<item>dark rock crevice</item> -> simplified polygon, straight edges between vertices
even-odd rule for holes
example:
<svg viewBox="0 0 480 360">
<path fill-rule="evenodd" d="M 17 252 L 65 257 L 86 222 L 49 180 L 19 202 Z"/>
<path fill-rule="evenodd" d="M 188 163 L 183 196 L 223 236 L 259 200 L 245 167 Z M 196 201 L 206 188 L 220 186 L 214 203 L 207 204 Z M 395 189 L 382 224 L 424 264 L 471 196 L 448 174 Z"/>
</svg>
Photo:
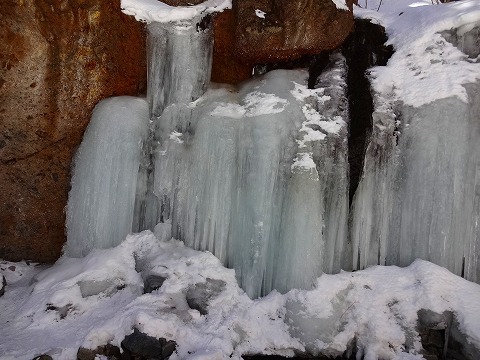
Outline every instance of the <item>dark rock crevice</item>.
<svg viewBox="0 0 480 360">
<path fill-rule="evenodd" d="M 373 100 L 367 70 L 374 66 L 385 66 L 393 53 L 393 47 L 385 44 L 388 39 L 383 27 L 363 19 L 355 19 L 355 31 L 348 37 L 342 48 L 342 52 L 346 59 L 348 70 L 347 80 L 350 122 L 349 127 L 349 148 L 350 182 L 349 197 L 351 202 L 361 176 L 368 138 L 371 133 L 372 127 Z"/>
</svg>

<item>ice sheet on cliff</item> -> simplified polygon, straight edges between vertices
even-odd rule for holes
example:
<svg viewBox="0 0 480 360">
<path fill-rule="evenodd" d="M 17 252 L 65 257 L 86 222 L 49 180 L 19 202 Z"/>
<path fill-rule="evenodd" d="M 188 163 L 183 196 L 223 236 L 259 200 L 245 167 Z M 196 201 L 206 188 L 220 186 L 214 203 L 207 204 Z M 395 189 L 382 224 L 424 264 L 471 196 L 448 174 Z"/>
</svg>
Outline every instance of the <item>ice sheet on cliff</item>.
<svg viewBox="0 0 480 360">
<path fill-rule="evenodd" d="M 480 282 L 480 145 L 480 61 L 479 54 L 480 2 L 467 0 L 434 6 L 425 1 L 406 6 L 402 2 L 385 4 L 384 14 L 360 9 L 356 14 L 377 20 L 385 25 L 395 52 L 387 66 L 371 69 L 374 98 L 373 129 L 365 157 L 364 172 L 355 197 L 352 215 L 352 233 L 355 267 L 361 268 L 374 264 L 408 265 L 416 258 L 422 258 L 439 264 L 472 281 Z"/>
</svg>

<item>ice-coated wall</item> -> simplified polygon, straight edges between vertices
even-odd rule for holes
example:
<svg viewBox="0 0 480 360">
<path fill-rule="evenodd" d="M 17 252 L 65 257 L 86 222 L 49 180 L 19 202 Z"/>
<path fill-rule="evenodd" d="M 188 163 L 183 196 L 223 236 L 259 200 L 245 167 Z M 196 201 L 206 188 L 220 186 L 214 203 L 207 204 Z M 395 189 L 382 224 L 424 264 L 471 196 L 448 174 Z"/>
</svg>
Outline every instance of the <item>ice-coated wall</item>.
<svg viewBox="0 0 480 360">
<path fill-rule="evenodd" d="M 472 77 L 471 82 L 460 86 L 463 91 L 449 97 L 440 96 L 434 100 L 413 105 L 385 93 L 374 93 L 375 110 L 373 116 L 373 128 L 366 154 L 362 178 L 355 196 L 351 216 L 351 234 L 354 250 L 354 268 L 364 268 L 369 265 L 380 264 L 406 266 L 419 257 L 445 267 L 454 273 L 472 281 L 480 282 L 480 141 L 480 82 Z M 455 54 L 445 58 L 445 67 L 454 61 L 459 64 L 443 77 L 432 91 L 436 94 L 448 93 L 456 84 L 460 66 L 470 66 L 479 62 L 480 49 L 477 45 L 480 27 L 474 22 L 435 35 L 437 39 L 425 49 L 426 53 Z M 444 64 L 432 55 L 431 64 Z M 424 70 L 417 72 L 421 82 Z M 403 89 L 407 94 L 418 89 Z"/>
<path fill-rule="evenodd" d="M 385 103 L 377 96 L 377 104 L 383 103 L 377 109 L 374 119 L 374 132 L 366 154 L 364 174 L 354 199 L 352 230 L 355 266 L 361 268 L 375 264 L 381 264 L 407 266 L 416 258 L 428 260 L 445 267 L 456 274 L 476 282 L 480 281 L 480 144 L 478 140 L 480 135 L 480 83 L 466 85 L 468 103 L 457 97 L 446 98 L 418 107 L 397 104 L 394 109 L 387 109 Z"/>
</svg>

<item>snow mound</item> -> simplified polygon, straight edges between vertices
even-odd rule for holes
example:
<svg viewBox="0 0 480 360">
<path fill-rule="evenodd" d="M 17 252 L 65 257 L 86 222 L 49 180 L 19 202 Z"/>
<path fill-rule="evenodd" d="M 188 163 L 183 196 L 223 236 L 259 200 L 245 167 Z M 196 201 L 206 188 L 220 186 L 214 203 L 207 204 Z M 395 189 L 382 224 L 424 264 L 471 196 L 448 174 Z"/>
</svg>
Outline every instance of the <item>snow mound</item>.
<svg viewBox="0 0 480 360">
<path fill-rule="evenodd" d="M 231 0 L 208 0 L 200 4 L 192 6 L 171 6 L 157 0 L 121 0 L 121 8 L 123 13 L 134 16 L 136 20 L 148 23 L 155 22 L 165 23 L 166 22 L 175 22 L 193 19 L 199 16 L 215 12 L 219 12 L 232 7 Z"/>
<path fill-rule="evenodd" d="M 284 295 L 274 292 L 263 298 L 252 300 L 238 287 L 233 270 L 225 269 L 211 253 L 192 250 L 175 240 L 160 241 L 149 231 L 130 236 L 116 248 L 93 251 L 83 259 L 62 257 L 54 266 L 42 271 L 33 265 L 17 264 L 23 276 L 11 277 L 6 293 L 0 300 L 0 307 L 7 310 L 0 313 L 0 359 L 30 359 L 45 352 L 56 359 L 73 359 L 80 346 L 93 349 L 108 342 L 117 346 L 135 328 L 151 336 L 175 340 L 179 346 L 170 359 L 225 358 L 240 359 L 242 354 L 276 354 L 290 357 L 297 353 L 323 354 L 336 356 L 346 351 L 354 338 L 365 359 L 420 359 L 421 344 L 417 329 L 418 311 L 425 309 L 441 314 L 445 311 L 452 311 L 465 340 L 478 348 L 480 344 L 480 286 L 464 280 L 433 264 L 418 260 L 406 268 L 376 266 L 363 271 L 320 276 L 313 290 L 293 290 Z M 223 284 L 208 300 L 207 313 L 203 315 L 188 306 L 187 295 L 193 286 L 208 282 Z M 143 294 L 144 279 L 152 274 L 166 278 L 162 286 L 150 293 Z M 2 263 L 0 275 L 11 271 Z"/>
<path fill-rule="evenodd" d="M 389 43 L 394 46 L 395 52 L 386 67 L 375 67 L 371 72 L 374 90 L 384 94 L 392 93 L 405 104 L 417 107 L 455 95 L 467 103 L 468 95 L 463 85 L 474 82 L 480 79 L 480 61 L 470 58 L 462 50 L 446 40 L 441 33 L 450 30 L 471 27 L 475 24 L 480 24 L 480 3 L 476 0 L 467 0 L 442 4 L 434 4 L 429 0 L 414 1 L 410 0 L 388 0 L 386 1 L 368 1 L 368 9 L 356 6 L 353 13 L 358 17 L 367 18 L 384 26 L 389 36 Z M 365 7 L 365 0 L 358 4 Z"/>
</svg>

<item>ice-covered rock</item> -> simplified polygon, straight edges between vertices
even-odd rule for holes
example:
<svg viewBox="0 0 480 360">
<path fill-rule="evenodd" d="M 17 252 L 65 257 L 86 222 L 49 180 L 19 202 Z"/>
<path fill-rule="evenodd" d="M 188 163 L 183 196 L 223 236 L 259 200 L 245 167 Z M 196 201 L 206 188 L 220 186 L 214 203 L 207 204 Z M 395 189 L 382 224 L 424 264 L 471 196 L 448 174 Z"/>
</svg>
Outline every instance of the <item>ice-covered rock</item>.
<svg viewBox="0 0 480 360">
<path fill-rule="evenodd" d="M 158 289 L 162 286 L 166 279 L 165 277 L 157 275 L 151 274 L 146 277 L 144 284 L 144 293 L 150 293 Z"/>
<path fill-rule="evenodd" d="M 202 315 L 206 315 L 208 312 L 208 307 L 211 300 L 224 290 L 226 284 L 224 281 L 207 278 L 205 282 L 195 284 L 188 289 L 186 295 L 186 299 L 189 306 L 192 309 L 198 310 Z"/>
</svg>

